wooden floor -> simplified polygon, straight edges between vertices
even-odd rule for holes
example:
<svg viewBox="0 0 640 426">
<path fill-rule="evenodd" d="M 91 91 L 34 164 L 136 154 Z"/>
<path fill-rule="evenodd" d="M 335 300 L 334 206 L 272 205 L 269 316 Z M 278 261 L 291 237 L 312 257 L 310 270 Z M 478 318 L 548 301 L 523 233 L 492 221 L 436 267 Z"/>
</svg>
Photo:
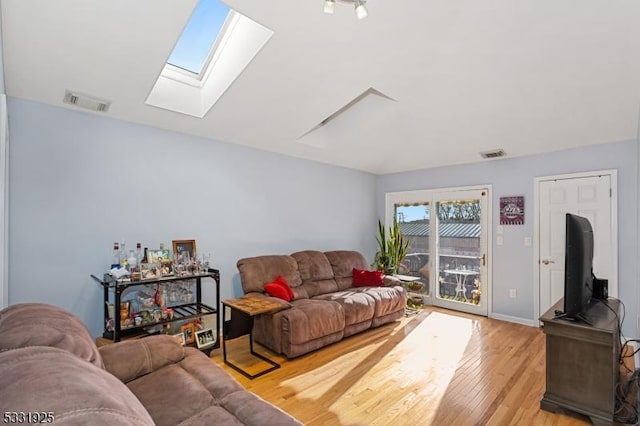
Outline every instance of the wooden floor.
<svg viewBox="0 0 640 426">
<path fill-rule="evenodd" d="M 540 410 L 539 403 L 544 391 L 545 376 L 545 349 L 544 336 L 541 329 L 430 307 L 416 315 L 348 338 L 338 343 L 292 360 L 277 356 L 258 345 L 257 350 L 282 363 L 281 368 L 251 381 L 222 363 L 221 350 L 212 351 L 211 358 L 222 366 L 248 389 L 309 425 L 590 425 L 585 417 L 549 413 Z M 228 357 L 240 363 L 247 362 L 248 340 L 241 338 L 228 342 Z"/>
</svg>

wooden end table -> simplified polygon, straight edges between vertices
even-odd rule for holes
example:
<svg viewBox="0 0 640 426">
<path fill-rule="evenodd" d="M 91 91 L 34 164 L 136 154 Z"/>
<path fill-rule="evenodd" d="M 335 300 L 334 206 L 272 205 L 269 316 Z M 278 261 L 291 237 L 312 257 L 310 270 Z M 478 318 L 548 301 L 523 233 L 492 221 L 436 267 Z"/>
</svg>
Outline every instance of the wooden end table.
<svg viewBox="0 0 640 426">
<path fill-rule="evenodd" d="M 276 312 L 284 307 L 280 304 L 267 299 L 255 297 L 242 297 L 238 298 L 223 300 L 222 305 L 231 309 L 231 315 L 229 320 L 223 322 L 223 356 L 224 362 L 232 368 L 251 380 L 274 370 L 280 368 L 280 364 L 254 351 L 252 333 L 255 316 L 267 313 Z M 234 363 L 227 359 L 226 346 L 226 341 L 237 338 L 249 334 L 249 339 L 250 353 L 254 356 L 270 364 L 270 367 L 255 374 L 251 374 Z"/>
</svg>

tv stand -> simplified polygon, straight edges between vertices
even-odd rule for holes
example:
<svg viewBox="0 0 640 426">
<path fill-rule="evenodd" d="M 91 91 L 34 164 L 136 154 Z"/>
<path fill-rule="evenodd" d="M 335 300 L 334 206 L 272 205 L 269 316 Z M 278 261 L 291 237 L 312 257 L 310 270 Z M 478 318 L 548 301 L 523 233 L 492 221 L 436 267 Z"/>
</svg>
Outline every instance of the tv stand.
<svg viewBox="0 0 640 426">
<path fill-rule="evenodd" d="M 546 390 L 540 403 L 541 409 L 554 412 L 564 410 L 568 410 L 589 416 L 592 422 L 597 425 L 613 425 L 615 408 L 615 389 L 620 373 L 619 356 L 620 352 L 619 327 L 615 312 L 620 315 L 620 302 L 613 299 L 603 300 L 611 309 L 599 302 L 593 303 L 586 313 L 590 325 L 583 322 L 584 318 L 579 321 L 567 321 L 556 313 L 564 307 L 562 298 L 544 314 L 540 318 L 546 338 Z"/>
<path fill-rule="evenodd" d="M 590 326 L 593 326 L 593 323 L 583 314 L 582 313 L 574 315 L 569 315 L 563 312 L 558 310 L 554 310 L 554 314 L 555 314 L 553 318 L 555 320 L 560 319 L 568 321 L 576 322 L 581 321 L 585 323 Z"/>
</svg>

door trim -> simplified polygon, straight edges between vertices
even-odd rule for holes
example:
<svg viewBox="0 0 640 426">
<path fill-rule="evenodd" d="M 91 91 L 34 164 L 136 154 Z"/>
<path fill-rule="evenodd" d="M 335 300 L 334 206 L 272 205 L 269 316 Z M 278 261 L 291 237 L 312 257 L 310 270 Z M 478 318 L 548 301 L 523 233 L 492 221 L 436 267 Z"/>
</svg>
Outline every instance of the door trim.
<svg viewBox="0 0 640 426">
<path fill-rule="evenodd" d="M 609 295 L 612 297 L 618 297 L 618 232 L 617 209 L 618 204 L 617 197 L 617 170 L 613 169 L 605 170 L 576 173 L 535 177 L 534 180 L 534 221 L 533 268 L 534 298 L 534 308 L 535 322 L 539 325 L 538 318 L 544 313 L 540 311 L 540 289 L 539 262 L 540 240 L 540 223 L 539 219 L 540 211 L 539 187 L 541 182 L 556 180 L 560 180 L 593 177 L 608 175 L 610 176 L 611 190 L 611 217 L 613 258 L 615 261 L 612 270 L 612 275 L 609 279 Z"/>
<path fill-rule="evenodd" d="M 480 184 L 470 186 L 438 188 L 418 190 L 398 191 L 389 192 L 385 193 L 385 226 L 389 227 L 393 223 L 394 213 L 393 205 L 397 202 L 418 202 L 427 201 L 433 206 L 434 197 L 438 194 L 445 192 L 451 192 L 471 190 L 486 190 L 487 192 L 487 237 L 487 281 L 486 285 L 487 299 L 487 317 L 493 317 L 492 304 L 492 299 L 493 285 L 492 280 L 493 258 L 493 242 L 492 238 L 493 234 L 493 184 Z M 435 239 L 430 239 L 430 253 L 435 253 Z M 432 299 L 435 293 L 430 291 L 429 298 L 429 303 L 432 304 Z M 432 280 L 436 273 L 435 268 L 431 267 Z M 434 261 L 430 257 L 430 263 Z"/>
</svg>

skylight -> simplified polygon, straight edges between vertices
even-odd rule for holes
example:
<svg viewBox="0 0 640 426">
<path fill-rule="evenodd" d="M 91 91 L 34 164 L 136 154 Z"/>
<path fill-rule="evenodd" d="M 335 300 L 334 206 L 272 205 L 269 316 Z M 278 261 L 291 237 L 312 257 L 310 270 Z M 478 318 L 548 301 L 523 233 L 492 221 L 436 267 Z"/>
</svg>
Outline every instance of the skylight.
<svg viewBox="0 0 640 426">
<path fill-rule="evenodd" d="M 168 59 L 168 63 L 174 66 L 178 67 L 196 74 L 200 74 L 207 61 L 215 42 L 219 35 L 229 14 L 230 8 L 224 4 L 216 0 L 200 0 L 193 12 L 181 36 Z"/>
<path fill-rule="evenodd" d="M 170 55 L 168 62 L 163 64 L 159 77 L 147 97 L 146 104 L 197 117 L 202 118 L 229 88 L 273 35 L 273 31 L 221 3 L 217 0 L 200 0 L 192 13 L 190 20 Z"/>
</svg>

